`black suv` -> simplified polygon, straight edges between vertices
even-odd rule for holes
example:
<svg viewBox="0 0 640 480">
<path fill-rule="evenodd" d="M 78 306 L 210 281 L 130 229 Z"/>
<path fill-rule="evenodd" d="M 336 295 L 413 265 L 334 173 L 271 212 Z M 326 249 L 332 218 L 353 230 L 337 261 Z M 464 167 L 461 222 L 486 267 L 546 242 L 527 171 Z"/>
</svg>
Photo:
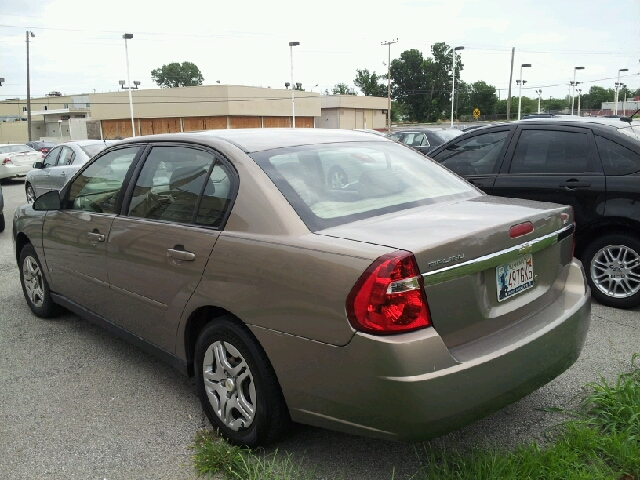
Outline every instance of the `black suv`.
<svg viewBox="0 0 640 480">
<path fill-rule="evenodd" d="M 471 131 L 433 150 L 430 156 L 490 195 L 523 198 L 572 205 L 577 225 L 575 254 L 584 264 L 593 296 L 603 304 L 620 308 L 628 308 L 640 304 L 640 123 L 622 119 L 566 117 L 558 117 L 497 124 Z"/>
</svg>

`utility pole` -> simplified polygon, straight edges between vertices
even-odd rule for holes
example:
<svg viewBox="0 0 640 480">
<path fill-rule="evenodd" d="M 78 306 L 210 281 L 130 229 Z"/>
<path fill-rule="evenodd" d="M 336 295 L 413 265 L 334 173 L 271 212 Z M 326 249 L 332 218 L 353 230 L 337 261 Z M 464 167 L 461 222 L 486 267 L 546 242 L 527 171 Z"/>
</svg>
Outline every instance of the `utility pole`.
<svg viewBox="0 0 640 480">
<path fill-rule="evenodd" d="M 35 33 L 28 31 L 26 33 L 27 61 L 27 115 L 28 137 L 28 141 L 32 141 L 31 122 L 31 113 L 30 90 L 30 75 L 29 52 L 29 37 L 35 37 Z"/>
<path fill-rule="evenodd" d="M 507 121 L 511 120 L 510 119 L 511 96 L 511 89 L 513 73 L 514 61 L 515 47 L 512 47 L 510 78 L 508 87 L 507 106 Z"/>
<path fill-rule="evenodd" d="M 458 50 L 463 50 L 464 48 L 463 46 L 459 46 L 452 49 L 452 86 L 451 109 L 451 127 L 453 127 L 454 119 L 454 107 L 455 87 L 455 59 L 456 61 L 455 52 Z"/>
<path fill-rule="evenodd" d="M 125 33 L 122 37 L 125 42 L 125 50 L 127 73 L 127 80 L 129 88 L 128 92 L 130 111 L 131 122 L 132 128 L 132 137 L 136 137 L 133 108 L 132 97 L 130 76 L 129 67 L 128 51 L 127 40 L 132 39 L 134 34 Z"/>
<path fill-rule="evenodd" d="M 388 134 L 391 130 L 391 108 L 390 85 L 390 49 L 391 45 L 398 42 L 397 37 L 395 40 L 382 42 L 381 45 L 388 46 L 388 64 L 387 62 L 388 70 L 388 103 L 387 118 L 387 122 Z"/>
<path fill-rule="evenodd" d="M 295 119 L 295 87 L 293 69 L 293 46 L 299 46 L 301 42 L 292 41 L 294 42 L 289 42 L 290 50 L 290 59 L 291 75 L 292 109 L 292 128 L 296 128 Z"/>
</svg>

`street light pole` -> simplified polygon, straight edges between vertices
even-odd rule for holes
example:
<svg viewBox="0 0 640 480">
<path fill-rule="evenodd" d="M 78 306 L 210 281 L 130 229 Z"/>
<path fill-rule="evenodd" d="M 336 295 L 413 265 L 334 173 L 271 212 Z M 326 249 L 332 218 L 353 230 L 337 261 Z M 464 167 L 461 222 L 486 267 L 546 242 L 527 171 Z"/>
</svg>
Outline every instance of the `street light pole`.
<svg viewBox="0 0 640 480">
<path fill-rule="evenodd" d="M 578 100 L 577 115 L 580 116 L 581 102 L 581 89 L 577 89 L 578 95 Z"/>
<path fill-rule="evenodd" d="M 385 41 L 380 44 L 384 46 L 388 46 L 388 64 L 387 62 L 388 70 L 388 75 L 387 73 L 388 81 L 388 99 L 387 120 L 387 132 L 390 133 L 391 129 L 391 101 L 390 92 L 391 94 L 390 87 L 390 49 L 391 45 L 398 42 L 397 38 L 390 41 Z"/>
<path fill-rule="evenodd" d="M 617 114 L 618 110 L 617 105 L 618 107 L 618 94 L 620 82 L 620 72 L 625 72 L 629 69 L 625 68 L 623 69 L 619 69 L 618 72 L 618 79 L 616 84 L 615 97 L 614 106 L 614 110 L 613 115 Z"/>
<path fill-rule="evenodd" d="M 30 90 L 30 78 L 29 39 L 35 37 L 35 33 L 28 31 L 26 32 L 27 62 L 27 117 L 28 137 L 28 141 L 32 141 L 31 120 L 31 113 Z"/>
<path fill-rule="evenodd" d="M 518 111 L 518 120 L 522 119 L 521 118 L 521 92 L 523 84 L 524 83 L 522 79 L 523 68 L 527 68 L 533 66 L 530 64 L 521 64 L 520 79 L 519 86 L 519 90 Z"/>
<path fill-rule="evenodd" d="M 300 42 L 289 42 L 290 50 L 290 55 L 291 77 L 291 83 L 292 105 L 292 128 L 296 128 L 295 119 L 295 87 L 293 71 L 293 47 L 300 45 Z"/>
<path fill-rule="evenodd" d="M 125 49 L 127 72 L 127 81 L 129 88 L 131 85 L 129 67 L 128 51 L 127 40 L 133 38 L 133 34 L 123 33 L 123 38 L 125 42 Z M 130 110 L 131 121 L 132 129 L 132 136 L 136 138 L 134 118 L 131 87 L 128 91 Z"/>
<path fill-rule="evenodd" d="M 540 89 L 535 91 L 539 98 L 538 103 L 538 114 L 542 113 L 541 112 L 541 96 L 542 90 Z"/>
<path fill-rule="evenodd" d="M 571 106 L 571 115 L 575 114 L 574 113 L 574 99 L 575 95 L 576 77 L 576 71 L 578 70 L 582 70 L 585 68 L 582 66 L 578 67 L 574 67 L 574 73 L 572 85 Z"/>
<path fill-rule="evenodd" d="M 459 46 L 452 49 L 452 71 L 453 75 L 452 76 L 452 85 L 451 108 L 451 127 L 453 127 L 454 117 L 454 106 L 455 86 L 455 73 L 456 69 L 455 60 L 456 60 L 455 53 L 456 51 L 463 50 L 465 46 Z"/>
<path fill-rule="evenodd" d="M 624 99 L 622 105 L 623 116 L 626 115 L 626 107 L 627 93 L 626 84 L 622 84 L 622 86 L 624 89 Z"/>
</svg>

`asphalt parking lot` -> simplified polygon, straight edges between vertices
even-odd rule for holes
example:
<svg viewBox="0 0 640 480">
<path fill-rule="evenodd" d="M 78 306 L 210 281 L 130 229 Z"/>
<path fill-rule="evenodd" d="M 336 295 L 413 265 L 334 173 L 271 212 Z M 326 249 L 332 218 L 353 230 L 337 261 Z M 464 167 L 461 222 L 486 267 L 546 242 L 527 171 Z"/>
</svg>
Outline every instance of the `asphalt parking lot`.
<svg viewBox="0 0 640 480">
<path fill-rule="evenodd" d="M 24 183 L 16 180 L 3 184 L 7 228 L 0 238 L 0 478 L 53 479 L 69 478 L 88 479 L 156 478 L 179 479 L 195 478 L 188 448 L 197 430 L 208 425 L 200 407 L 192 380 L 116 337 L 70 313 L 51 320 L 40 320 L 33 315 L 24 301 L 11 238 L 11 218 L 16 207 L 25 202 Z M 546 407 L 569 407 L 584 384 L 603 376 L 610 379 L 630 365 L 632 353 L 640 351 L 640 309 L 622 311 L 594 304 L 591 328 L 582 356 L 571 369 L 545 387 L 501 411 L 466 428 L 436 440 L 450 449 L 489 444 L 507 447 L 534 439 L 542 440 L 546 429 L 558 421 L 558 415 L 540 410 Z M 395 467 L 395 478 L 407 478 L 419 468 L 420 445 L 410 445 L 352 436 L 311 427 L 301 427 L 276 446 L 280 453 L 292 453 L 294 460 L 302 460 L 319 478 L 390 479 Z"/>
</svg>

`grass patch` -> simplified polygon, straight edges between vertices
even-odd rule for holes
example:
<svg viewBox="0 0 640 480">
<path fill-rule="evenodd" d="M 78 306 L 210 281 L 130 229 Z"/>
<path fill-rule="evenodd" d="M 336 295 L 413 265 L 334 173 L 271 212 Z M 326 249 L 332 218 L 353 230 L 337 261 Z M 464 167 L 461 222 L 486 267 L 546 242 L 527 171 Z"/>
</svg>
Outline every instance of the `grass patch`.
<svg viewBox="0 0 640 480">
<path fill-rule="evenodd" d="M 502 452 L 495 448 L 474 449 L 466 454 L 426 445 L 423 452 L 419 452 L 422 462 L 421 468 L 412 478 L 416 480 L 494 480 L 514 480 L 519 479 L 562 480 L 583 479 L 640 480 L 640 368 L 635 365 L 639 357 L 636 353 L 632 359 L 632 371 L 620 375 L 611 385 L 602 377 L 599 382 L 589 384 L 577 410 L 565 412 L 572 415 L 571 419 L 551 430 L 549 444 L 542 449 L 535 441 L 509 452 Z M 203 431 L 197 435 L 192 447 L 195 451 L 193 458 L 196 472 L 200 475 L 231 479 L 293 480 L 311 478 L 314 474 L 302 468 L 302 464 L 294 462 L 290 455 L 270 454 L 232 446 L 210 431 Z"/>
<path fill-rule="evenodd" d="M 294 463 L 290 454 L 279 455 L 277 451 L 271 454 L 264 453 L 260 450 L 254 450 L 230 445 L 219 436 L 209 430 L 202 430 L 197 435 L 191 448 L 194 450 L 193 459 L 195 469 L 199 476 L 211 477 L 215 475 L 219 478 L 239 480 L 294 480 L 311 478 L 312 472 L 304 471 L 301 463 Z"/>
</svg>

